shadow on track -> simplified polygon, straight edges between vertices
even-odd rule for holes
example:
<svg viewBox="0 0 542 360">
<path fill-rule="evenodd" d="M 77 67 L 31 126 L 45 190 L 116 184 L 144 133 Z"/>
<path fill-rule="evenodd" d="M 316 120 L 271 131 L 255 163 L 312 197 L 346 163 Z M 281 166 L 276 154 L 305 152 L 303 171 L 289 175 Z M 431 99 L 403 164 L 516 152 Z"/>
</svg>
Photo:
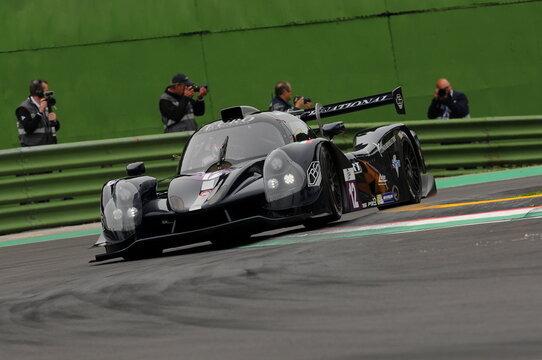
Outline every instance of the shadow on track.
<svg viewBox="0 0 542 360">
<path fill-rule="evenodd" d="M 196 254 L 219 251 L 231 249 L 256 244 L 260 242 L 268 240 L 278 236 L 284 236 L 306 232 L 310 232 L 307 229 L 301 226 L 279 229 L 254 235 L 248 238 L 244 237 L 217 244 L 203 242 L 182 247 L 169 249 L 161 254 L 156 256 L 151 256 L 139 259 L 132 259 L 128 260 L 124 259 L 119 259 L 110 261 L 91 263 L 95 266 L 101 266 L 126 262 L 141 261 L 153 259 Z M 316 231 L 324 228 L 328 228 L 344 224 L 350 222 L 351 220 L 344 219 L 333 223 L 326 224 L 319 227 L 313 227 L 310 231 Z"/>
</svg>

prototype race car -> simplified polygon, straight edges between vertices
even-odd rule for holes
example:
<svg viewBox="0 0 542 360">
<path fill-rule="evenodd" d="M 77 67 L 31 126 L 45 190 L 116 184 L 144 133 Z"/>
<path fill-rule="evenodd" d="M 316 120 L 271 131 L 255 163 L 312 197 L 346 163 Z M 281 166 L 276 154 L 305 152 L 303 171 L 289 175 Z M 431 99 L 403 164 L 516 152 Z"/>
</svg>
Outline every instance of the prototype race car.
<svg viewBox="0 0 542 360">
<path fill-rule="evenodd" d="M 314 109 L 290 113 L 280 112 L 263 112 L 248 106 L 240 106 L 221 110 L 221 119 L 204 126 L 192 135 L 185 147 L 176 175 L 171 181 L 167 191 L 157 192 L 157 179 L 144 175 L 145 169 L 142 162 L 127 165 L 127 177 L 109 181 L 103 186 L 101 202 L 101 216 L 103 231 L 95 245 L 105 247 L 105 253 L 97 255 L 95 262 L 119 257 L 134 259 L 159 255 L 165 249 L 205 241 L 223 245 L 233 244 L 254 234 L 275 228 L 299 224 L 309 227 L 321 226 L 341 218 L 342 214 L 372 207 L 381 208 L 419 202 L 421 198 L 436 194 L 435 178 L 426 173 L 423 155 L 416 135 L 401 123 L 361 131 L 354 136 L 354 152 L 343 153 L 333 142 L 333 137 L 345 131 L 342 121 L 322 125 L 322 118 L 383 105 L 394 104 L 398 113 L 405 113 L 401 87 L 390 92 L 324 106 L 317 105 Z M 310 120 L 317 120 L 320 137 L 306 124 Z"/>
</svg>

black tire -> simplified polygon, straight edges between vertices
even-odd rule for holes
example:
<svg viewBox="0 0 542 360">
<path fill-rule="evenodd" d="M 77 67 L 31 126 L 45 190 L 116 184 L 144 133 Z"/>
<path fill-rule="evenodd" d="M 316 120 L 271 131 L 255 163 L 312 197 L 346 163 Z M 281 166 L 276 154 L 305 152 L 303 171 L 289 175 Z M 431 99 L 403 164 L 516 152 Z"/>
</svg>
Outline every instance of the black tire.
<svg viewBox="0 0 542 360">
<path fill-rule="evenodd" d="M 327 205 L 329 214 L 322 217 L 311 218 L 306 220 L 303 225 L 309 229 L 316 228 L 340 219 L 343 212 L 343 198 L 341 186 L 342 182 L 341 177 L 336 167 L 332 157 L 329 151 L 325 146 L 321 146 L 319 152 L 319 158 L 321 170 L 322 182 L 321 181 L 322 190 L 321 199 L 327 202 Z"/>
<path fill-rule="evenodd" d="M 401 160 L 402 170 L 402 178 L 406 179 L 406 186 L 408 193 L 408 197 L 406 200 L 401 194 L 399 201 L 400 202 L 384 205 L 377 206 L 379 210 L 384 210 L 407 204 L 419 203 L 421 200 L 421 173 L 418 158 L 410 141 L 404 140 L 402 144 L 402 156 Z"/>
<path fill-rule="evenodd" d="M 407 186 L 410 198 L 408 203 L 419 203 L 421 200 L 422 185 L 421 174 L 421 170 L 418 158 L 412 144 L 408 141 L 403 142 L 403 161 L 404 173 L 406 177 Z"/>
</svg>

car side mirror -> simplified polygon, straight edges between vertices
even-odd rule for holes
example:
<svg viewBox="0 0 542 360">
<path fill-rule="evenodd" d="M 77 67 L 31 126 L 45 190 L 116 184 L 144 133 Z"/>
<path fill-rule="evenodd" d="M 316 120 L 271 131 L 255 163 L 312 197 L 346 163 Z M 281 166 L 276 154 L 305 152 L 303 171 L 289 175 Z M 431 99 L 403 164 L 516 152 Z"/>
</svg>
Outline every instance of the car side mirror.
<svg viewBox="0 0 542 360">
<path fill-rule="evenodd" d="M 322 127 L 323 135 L 329 137 L 330 140 L 332 140 L 334 136 L 344 133 L 346 129 L 343 122 L 334 122 L 332 123 L 324 124 Z"/>
<path fill-rule="evenodd" d="M 128 176 L 139 176 L 144 174 L 145 172 L 145 166 L 143 162 L 135 162 L 135 163 L 128 164 L 126 168 L 126 172 Z"/>
</svg>

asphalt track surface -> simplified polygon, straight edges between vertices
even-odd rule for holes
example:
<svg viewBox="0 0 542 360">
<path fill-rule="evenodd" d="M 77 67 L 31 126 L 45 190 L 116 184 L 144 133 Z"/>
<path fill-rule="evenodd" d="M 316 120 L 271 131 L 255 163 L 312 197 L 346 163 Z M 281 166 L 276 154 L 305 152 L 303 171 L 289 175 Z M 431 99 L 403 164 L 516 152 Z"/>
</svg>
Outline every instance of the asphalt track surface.
<svg viewBox="0 0 542 360">
<path fill-rule="evenodd" d="M 541 196 L 507 200 L 542 188 L 542 175 L 523 178 L 448 188 L 418 205 L 380 212 L 373 209 L 351 214 L 329 228 L 310 232 L 298 227 L 256 236 L 253 243 L 241 248 L 218 249 L 207 243 L 171 251 L 158 258 L 136 261 L 87 262 L 101 249 L 88 249 L 98 236 L 86 236 L 0 248 L 0 359 L 401 359 L 542 359 L 542 217 L 519 217 L 474 223 L 443 224 L 437 228 L 416 228 L 412 231 L 376 234 L 361 231 L 359 226 L 500 211 L 511 209 L 535 209 L 542 204 Z M 349 236 L 341 236 L 341 232 L 350 230 Z"/>
</svg>

